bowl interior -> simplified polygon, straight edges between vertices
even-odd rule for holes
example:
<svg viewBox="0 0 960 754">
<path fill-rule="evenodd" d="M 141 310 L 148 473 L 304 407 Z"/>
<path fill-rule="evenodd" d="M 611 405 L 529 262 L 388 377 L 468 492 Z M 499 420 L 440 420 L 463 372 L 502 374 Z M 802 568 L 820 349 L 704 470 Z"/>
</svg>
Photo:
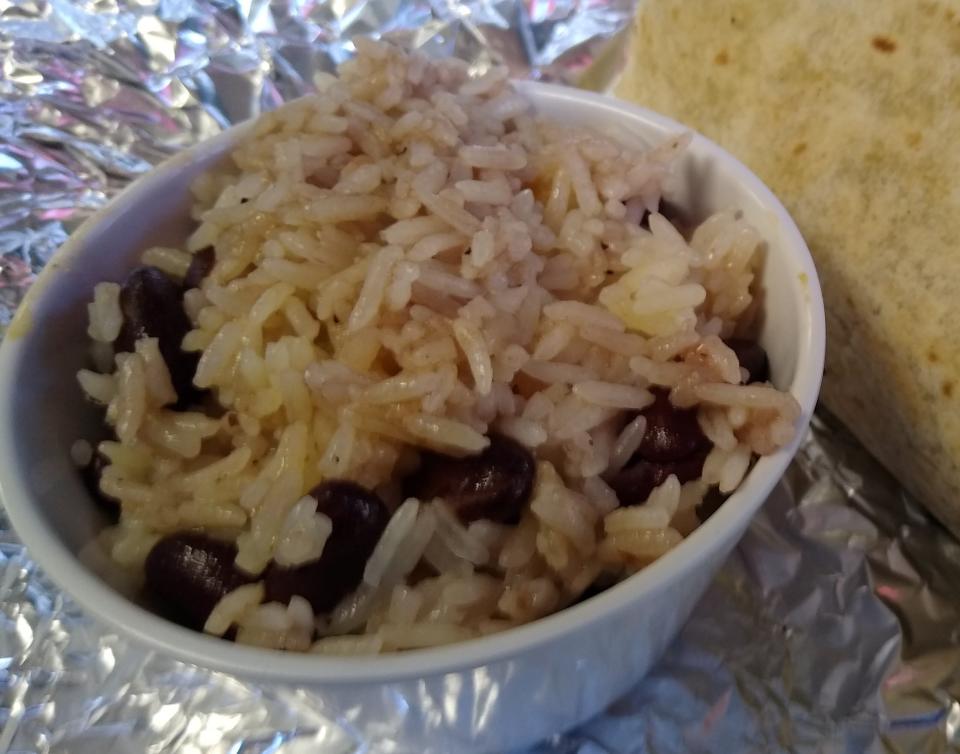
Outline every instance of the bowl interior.
<svg viewBox="0 0 960 754">
<path fill-rule="evenodd" d="M 70 238 L 29 293 L 0 353 L 0 493 L 22 537 L 49 574 L 92 611 L 126 628 L 143 640 L 215 666 L 264 670 L 265 653 L 193 634 L 116 599 L 107 585 L 74 558 L 106 522 L 82 485 L 70 459 L 69 447 L 76 439 L 102 436 L 101 412 L 83 398 L 74 374 L 87 364 L 86 306 L 98 281 L 120 281 L 146 247 L 155 244 L 177 244 L 189 234 L 189 185 L 200 173 L 222 158 L 239 134 L 235 128 L 171 160 L 135 184 Z M 766 309 L 759 338 L 770 355 L 774 383 L 795 393 L 808 419 L 818 392 L 823 354 L 822 304 L 815 270 L 800 236 L 782 207 L 751 173 L 708 140 L 696 135 L 683 161 L 670 197 L 696 221 L 720 209 L 737 208 L 757 227 L 769 245 L 760 283 Z M 574 620 L 587 621 L 598 617 L 697 561 L 697 547 L 726 536 L 756 510 L 792 456 L 795 446 L 758 462 L 746 483 L 704 527 L 676 550 L 613 591 L 565 612 L 576 616 L 555 616 L 507 633 L 474 642 L 472 651 L 426 650 L 419 661 L 383 659 L 413 675 L 433 667 L 476 664 L 511 651 L 552 631 L 568 630 Z M 654 143 L 685 129 L 666 119 L 601 96 L 537 84 L 521 85 L 545 116 L 601 127 L 618 139 Z M 323 659 L 273 658 L 272 672 L 303 677 Z M 435 666 L 425 661 L 427 656 L 440 658 Z"/>
</svg>

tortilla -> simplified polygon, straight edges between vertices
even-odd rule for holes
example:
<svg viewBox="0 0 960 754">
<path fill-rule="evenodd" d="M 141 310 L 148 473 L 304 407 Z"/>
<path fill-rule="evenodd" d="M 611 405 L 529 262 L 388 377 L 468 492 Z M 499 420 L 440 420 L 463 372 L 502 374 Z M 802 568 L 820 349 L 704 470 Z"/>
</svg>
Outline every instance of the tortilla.
<svg viewBox="0 0 960 754">
<path fill-rule="evenodd" d="M 693 126 L 737 155 L 777 193 L 797 222 L 810 247 L 820 272 L 827 310 L 828 344 L 822 399 L 870 451 L 959 536 L 960 527 L 960 294 L 960 2 L 918 2 L 914 0 L 642 0 L 627 52 L 627 68 L 614 93 Z"/>
</svg>

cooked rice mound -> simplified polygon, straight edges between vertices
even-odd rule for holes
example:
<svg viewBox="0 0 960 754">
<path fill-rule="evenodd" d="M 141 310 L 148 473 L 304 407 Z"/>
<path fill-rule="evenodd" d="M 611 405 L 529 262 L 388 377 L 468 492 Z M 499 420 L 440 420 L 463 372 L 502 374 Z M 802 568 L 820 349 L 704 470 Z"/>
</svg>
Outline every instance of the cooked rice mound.
<svg viewBox="0 0 960 754">
<path fill-rule="evenodd" d="M 734 210 L 714 215 L 694 229 L 677 229 L 657 208 L 687 135 L 652 146 L 624 146 L 598 133 L 541 120 L 498 68 L 476 79 L 459 60 L 433 61 L 380 42 L 358 41 L 358 55 L 319 91 L 256 120 L 224 166 L 202 177 L 193 188 L 195 229 L 184 249 L 150 248 L 143 261 L 181 280 L 196 252 L 213 247 L 212 271 L 182 298 L 191 326 L 182 349 L 200 354 L 193 381 L 218 404 L 174 410 L 176 391 L 156 338 L 141 338 L 132 353 L 111 354 L 123 322 L 118 283 L 98 284 L 89 313 L 99 368 L 78 375 L 87 396 L 103 405 L 115 438 L 97 446 L 107 461 L 99 488 L 120 503 L 121 519 L 101 537 L 115 563 L 137 575 L 156 541 L 173 532 L 197 529 L 236 542 L 236 565 L 252 577 L 217 603 L 204 628 L 220 636 L 235 626 L 239 643 L 334 654 L 410 649 L 478 637 L 545 616 L 649 564 L 677 544 L 700 523 L 695 511 L 711 487 L 727 494 L 737 488 L 755 456 L 772 453 L 792 439 L 800 409 L 792 397 L 766 383 L 745 384 L 737 356 L 725 341 L 749 331 L 757 313 L 751 290 L 764 241 Z M 264 585 L 257 579 L 271 561 L 290 567 L 318 560 L 332 527 L 308 492 L 329 479 L 350 480 L 376 493 L 393 513 L 357 587 L 329 612 L 317 615 L 304 597 L 264 604 Z M 446 500 L 406 498 L 401 481 L 417 469 L 422 451 L 463 458 L 485 450 L 493 432 L 513 439 L 532 453 L 537 468 L 532 494 L 515 523 L 460 519 Z M 621 505 L 608 480 L 628 463 L 645 436 L 643 410 L 655 402 L 657 388 L 668 392 L 673 407 L 692 408 L 710 445 L 699 478 L 682 483 L 672 474 L 641 504 Z"/>
</svg>

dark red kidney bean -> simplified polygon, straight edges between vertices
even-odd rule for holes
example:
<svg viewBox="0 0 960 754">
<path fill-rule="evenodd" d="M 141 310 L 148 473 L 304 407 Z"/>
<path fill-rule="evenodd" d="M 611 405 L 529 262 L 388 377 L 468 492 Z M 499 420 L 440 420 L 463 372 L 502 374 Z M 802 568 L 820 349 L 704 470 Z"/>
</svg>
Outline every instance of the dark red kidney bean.
<svg viewBox="0 0 960 754">
<path fill-rule="evenodd" d="M 183 290 L 198 288 L 206 277 L 210 274 L 215 262 L 215 253 L 212 246 L 208 246 L 194 253 L 183 281 Z"/>
<path fill-rule="evenodd" d="M 123 325 L 114 346 L 116 352 L 133 352 L 136 341 L 146 337 L 158 338 L 160 351 L 170 373 L 172 383 L 178 397 L 177 408 L 184 408 L 198 401 L 203 393 L 192 384 L 200 354 L 183 351 L 180 347 L 184 337 L 191 328 L 191 324 L 183 308 L 181 287 L 164 272 L 155 267 L 143 266 L 132 271 L 121 288 L 120 303 L 123 316 Z"/>
<path fill-rule="evenodd" d="M 161 346 L 166 345 L 164 341 L 173 340 L 181 331 L 185 334 L 191 326 L 182 306 L 182 292 L 174 280 L 160 269 L 150 266 L 142 266 L 133 270 L 124 281 L 120 295 L 120 304 L 123 316 L 123 325 L 114 346 L 117 352 L 132 352 L 137 340 L 146 337 L 155 337 L 161 340 Z"/>
<path fill-rule="evenodd" d="M 95 451 L 92 456 L 90 462 L 80 470 L 81 476 L 85 486 L 96 504 L 115 522 L 119 520 L 121 509 L 119 500 L 102 492 L 100 482 L 103 471 L 110 463 L 102 453 Z"/>
<path fill-rule="evenodd" d="M 204 623 L 218 601 L 231 591 L 256 579 L 233 565 L 238 551 L 234 544 L 213 538 L 198 532 L 179 532 L 162 538 L 151 550 L 145 563 L 146 589 L 148 594 L 156 599 L 162 612 L 174 621 L 197 630 L 202 630 Z"/>
<path fill-rule="evenodd" d="M 709 441 L 699 426 L 696 409 L 683 409 L 675 407 L 670 401 L 668 392 L 660 389 L 654 389 L 655 401 L 640 413 L 647 419 L 646 431 L 635 456 L 645 460 L 659 463 L 676 461 L 686 458 L 710 445 Z"/>
<path fill-rule="evenodd" d="M 664 483 L 670 475 L 676 475 L 681 484 L 698 479 L 702 473 L 703 465 L 709 450 L 709 446 L 699 449 L 684 459 L 666 462 L 655 462 L 642 459 L 636 460 L 615 474 L 610 475 L 606 480 L 616 494 L 621 505 L 627 506 L 644 504 L 654 489 Z"/>
<path fill-rule="evenodd" d="M 766 352 L 759 344 L 752 340 L 737 338 L 725 339 L 726 345 L 733 350 L 738 359 L 740 366 L 747 370 L 749 374 L 747 381 L 749 383 L 769 381 L 769 362 Z"/>
<path fill-rule="evenodd" d="M 318 560 L 293 567 L 285 567 L 271 562 L 264 577 L 267 601 L 276 601 L 287 604 L 292 596 L 299 595 L 307 599 L 317 613 L 327 612 L 359 585 L 367 562 L 389 521 L 390 513 L 386 506 L 376 494 L 357 484 L 343 480 L 328 480 L 308 493 L 318 501 L 317 511 L 330 517 L 332 524 L 331 533 Z"/>
<path fill-rule="evenodd" d="M 532 454 L 523 446 L 511 439 L 498 434 L 490 434 L 490 445 L 477 455 L 458 458 L 429 452 L 422 454 L 420 469 L 405 480 L 405 492 L 422 500 L 443 498 L 464 524 L 483 519 L 512 525 L 519 521 L 523 507 L 531 495 L 536 475 L 536 465 Z"/>
</svg>

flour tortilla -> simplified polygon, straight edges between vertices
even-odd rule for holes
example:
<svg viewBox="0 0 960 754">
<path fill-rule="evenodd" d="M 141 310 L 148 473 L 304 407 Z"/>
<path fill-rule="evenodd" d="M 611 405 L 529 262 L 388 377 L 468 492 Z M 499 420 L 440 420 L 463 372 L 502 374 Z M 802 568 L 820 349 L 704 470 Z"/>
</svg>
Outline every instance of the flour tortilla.
<svg viewBox="0 0 960 754">
<path fill-rule="evenodd" d="M 950 528 L 960 536 L 960 154 L 960 3 L 890 0 L 642 0 L 627 52 L 627 70 L 615 88 L 616 95 L 672 116 L 719 142 L 753 169 L 787 205 L 808 242 L 820 272 L 827 307 L 828 347 L 822 400 L 887 467 Z"/>
</svg>

